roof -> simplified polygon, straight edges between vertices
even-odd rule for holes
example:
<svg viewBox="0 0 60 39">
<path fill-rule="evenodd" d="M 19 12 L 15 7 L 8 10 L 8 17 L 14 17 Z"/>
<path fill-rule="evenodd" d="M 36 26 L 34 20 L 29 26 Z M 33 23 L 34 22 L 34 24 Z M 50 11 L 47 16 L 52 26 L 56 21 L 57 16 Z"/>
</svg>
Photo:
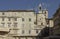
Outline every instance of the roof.
<svg viewBox="0 0 60 39">
<path fill-rule="evenodd" d="M 53 16 L 57 15 L 59 13 L 60 9 L 59 7 Z"/>
<path fill-rule="evenodd" d="M 0 10 L 0 12 L 36 12 L 33 10 Z"/>
</svg>

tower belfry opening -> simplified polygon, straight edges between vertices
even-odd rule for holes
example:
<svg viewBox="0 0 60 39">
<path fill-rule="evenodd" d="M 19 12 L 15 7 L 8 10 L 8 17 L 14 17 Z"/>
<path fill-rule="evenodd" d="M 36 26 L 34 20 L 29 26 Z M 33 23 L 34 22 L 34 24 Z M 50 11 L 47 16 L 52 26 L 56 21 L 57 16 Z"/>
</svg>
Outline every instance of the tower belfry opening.
<svg viewBox="0 0 60 39">
<path fill-rule="evenodd" d="M 42 5 L 40 3 L 39 5 L 39 9 L 41 10 L 42 9 Z"/>
</svg>

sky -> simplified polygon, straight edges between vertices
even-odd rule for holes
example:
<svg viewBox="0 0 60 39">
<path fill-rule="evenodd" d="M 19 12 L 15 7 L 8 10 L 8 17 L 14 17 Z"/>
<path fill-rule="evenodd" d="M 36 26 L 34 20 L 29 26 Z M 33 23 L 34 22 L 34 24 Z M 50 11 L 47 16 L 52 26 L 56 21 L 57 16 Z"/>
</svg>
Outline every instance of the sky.
<svg viewBox="0 0 60 39">
<path fill-rule="evenodd" d="M 60 4 L 60 0 L 0 0 L 0 10 L 23 10 L 30 9 L 34 9 L 36 12 L 38 9 L 39 4 L 43 4 L 42 5 L 43 8 L 47 8 L 47 9 L 49 13 L 48 12 L 49 18 L 51 18 L 58 8 Z"/>
</svg>

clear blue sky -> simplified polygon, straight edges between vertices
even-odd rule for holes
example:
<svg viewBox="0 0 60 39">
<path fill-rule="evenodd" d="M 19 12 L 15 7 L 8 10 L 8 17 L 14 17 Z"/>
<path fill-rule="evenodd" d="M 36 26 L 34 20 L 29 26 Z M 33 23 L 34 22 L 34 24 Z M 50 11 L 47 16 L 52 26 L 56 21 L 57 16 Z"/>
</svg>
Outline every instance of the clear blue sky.
<svg viewBox="0 0 60 39">
<path fill-rule="evenodd" d="M 22 9 L 33 9 L 33 7 L 36 11 L 38 8 L 38 6 L 41 2 L 44 8 L 45 7 L 48 9 L 49 13 L 49 17 L 50 17 L 54 14 L 60 3 L 60 0 L 0 0 L 0 10 L 4 10 L 15 9 L 13 10 L 17 9 L 21 10 Z"/>
</svg>

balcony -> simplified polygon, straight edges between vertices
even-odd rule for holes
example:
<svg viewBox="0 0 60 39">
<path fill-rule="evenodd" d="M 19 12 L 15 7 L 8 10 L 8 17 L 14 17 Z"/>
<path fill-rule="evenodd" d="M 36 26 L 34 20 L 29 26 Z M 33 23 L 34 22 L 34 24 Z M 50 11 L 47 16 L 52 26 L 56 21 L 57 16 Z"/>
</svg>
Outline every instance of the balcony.
<svg viewBox="0 0 60 39">
<path fill-rule="evenodd" d="M 0 27 L 0 32 L 9 32 L 9 28 L 5 27 Z"/>
<path fill-rule="evenodd" d="M 46 26 L 42 25 L 37 25 L 39 26 L 34 26 L 34 29 L 42 29 Z"/>
</svg>

